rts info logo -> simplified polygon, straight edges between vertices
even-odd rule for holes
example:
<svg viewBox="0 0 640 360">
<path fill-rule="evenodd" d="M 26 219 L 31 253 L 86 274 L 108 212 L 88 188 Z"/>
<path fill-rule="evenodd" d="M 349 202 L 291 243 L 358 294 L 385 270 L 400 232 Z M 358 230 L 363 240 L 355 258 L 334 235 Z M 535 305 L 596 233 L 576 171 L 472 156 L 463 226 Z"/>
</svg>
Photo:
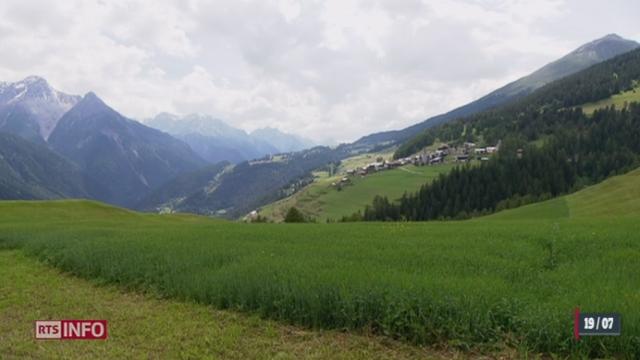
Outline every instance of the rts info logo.
<svg viewBox="0 0 640 360">
<path fill-rule="evenodd" d="M 39 340 L 104 340 L 107 338 L 107 320 L 65 320 L 43 321 L 39 320 L 35 322 L 35 338 Z"/>
</svg>

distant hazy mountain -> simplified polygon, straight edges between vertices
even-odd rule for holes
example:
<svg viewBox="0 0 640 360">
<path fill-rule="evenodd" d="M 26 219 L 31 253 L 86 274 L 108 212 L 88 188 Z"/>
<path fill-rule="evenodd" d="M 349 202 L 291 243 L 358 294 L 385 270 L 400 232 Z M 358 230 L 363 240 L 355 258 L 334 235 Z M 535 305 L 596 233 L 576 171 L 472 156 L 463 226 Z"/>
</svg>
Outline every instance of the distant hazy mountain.
<svg viewBox="0 0 640 360">
<path fill-rule="evenodd" d="M 267 129 L 257 130 L 250 134 L 240 129 L 234 128 L 223 121 L 207 115 L 193 114 L 182 117 L 166 113 L 162 113 L 146 121 L 148 125 L 169 133 L 181 139 L 189 144 L 195 152 L 210 162 L 228 161 L 234 163 L 260 158 L 267 154 L 271 154 L 294 151 L 310 147 L 310 143 L 296 136 L 284 133 L 274 129 Z"/>
<path fill-rule="evenodd" d="M 61 118 L 48 140 L 53 149 L 79 165 L 88 177 L 87 189 L 92 198 L 124 206 L 132 206 L 151 191 L 180 174 L 196 170 L 206 164 L 187 144 L 162 132 L 126 118 L 108 106 L 93 93 L 89 93 Z"/>
<path fill-rule="evenodd" d="M 228 125 L 223 121 L 207 115 L 199 114 L 193 114 L 182 116 L 166 113 L 160 113 L 155 117 L 145 122 L 149 125 L 156 127 L 164 131 L 175 134 L 180 135 L 191 133 L 197 133 L 208 136 L 214 137 L 236 139 L 243 139 L 247 137 L 246 132 Z"/>
<path fill-rule="evenodd" d="M 44 145 L 37 144 L 14 135 L 0 132 L 0 199 L 45 199 L 68 198 L 84 198 L 88 196 L 84 188 L 84 179 L 79 167 L 50 150 Z"/>
<path fill-rule="evenodd" d="M 476 113 L 527 95 L 546 84 L 574 73 L 596 64 L 632 50 L 640 46 L 637 42 L 625 39 L 615 34 L 611 34 L 604 37 L 583 45 L 560 59 L 548 64 L 531 74 L 506 85 L 475 101 L 444 114 L 436 116 L 402 130 L 375 133 L 364 137 L 355 142 L 353 146 L 373 146 L 385 143 L 392 144 L 404 141 L 417 134 L 423 130 L 461 117 L 468 116 Z"/>
<path fill-rule="evenodd" d="M 312 148 L 315 144 L 310 140 L 294 135 L 285 133 L 273 128 L 269 127 L 255 130 L 250 135 L 256 139 L 260 139 L 272 145 L 282 152 L 292 152 Z"/>
<path fill-rule="evenodd" d="M 13 83 L 6 83 L 0 82 L 0 131 L 12 133 L 32 141 L 43 142 L 47 139 L 64 113 L 76 104 L 82 98 L 78 96 L 68 95 L 51 88 L 45 79 L 33 75 L 21 81 Z"/>
<path fill-rule="evenodd" d="M 244 131 L 233 127 L 220 120 L 207 115 L 193 114 L 182 117 L 166 113 L 162 113 L 153 118 L 146 121 L 148 125 L 169 133 L 189 144 L 196 153 L 211 163 L 226 161 L 236 163 L 261 157 L 267 154 L 271 154 L 280 152 L 277 148 L 262 140 L 252 138 Z"/>
</svg>

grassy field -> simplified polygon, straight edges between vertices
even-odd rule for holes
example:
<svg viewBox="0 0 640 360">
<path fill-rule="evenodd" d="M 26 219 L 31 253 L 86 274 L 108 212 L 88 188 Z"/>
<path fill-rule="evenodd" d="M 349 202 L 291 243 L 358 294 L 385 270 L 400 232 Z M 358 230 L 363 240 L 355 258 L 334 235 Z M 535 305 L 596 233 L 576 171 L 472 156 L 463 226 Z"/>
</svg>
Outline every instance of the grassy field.
<svg viewBox="0 0 640 360">
<path fill-rule="evenodd" d="M 614 105 L 617 109 L 621 109 L 625 103 L 640 102 L 640 86 L 628 91 L 624 92 L 615 95 L 609 98 L 605 99 L 595 102 L 582 105 L 583 112 L 587 114 L 592 114 L 595 110 L 607 107 Z"/>
<path fill-rule="evenodd" d="M 293 206 L 301 210 L 304 214 L 322 222 L 328 219 L 338 220 L 345 215 L 350 215 L 357 211 L 362 211 L 366 205 L 370 205 L 375 195 L 382 195 L 392 199 L 400 198 L 405 191 L 410 192 L 416 191 L 422 185 L 436 178 L 439 174 L 448 172 L 454 165 L 448 164 L 434 166 L 424 166 L 420 167 L 409 165 L 396 169 L 378 172 L 364 177 L 353 176 L 351 185 L 344 186 L 340 191 L 330 185 L 338 180 L 344 175 L 333 177 L 319 177 L 312 183 L 296 194 L 264 207 L 260 213 L 273 221 L 279 222 L 283 220 L 288 209 Z"/>
<path fill-rule="evenodd" d="M 20 250 L 71 274 L 128 289 L 149 291 L 162 296 L 236 310 L 313 329 L 346 329 L 382 335 L 407 342 L 491 353 L 497 349 L 512 348 L 522 357 L 531 351 L 568 356 L 637 358 L 640 354 L 640 259 L 638 182 L 639 170 L 567 197 L 510 211 L 491 217 L 460 222 L 303 224 L 240 224 L 188 216 L 143 215 L 90 202 L 0 202 L 0 248 Z M 572 311 L 576 306 L 587 312 L 621 312 L 623 317 L 623 337 L 572 339 Z"/>
<path fill-rule="evenodd" d="M 640 215 L 640 170 L 636 170 L 623 176 L 618 176 L 570 195 L 508 211 L 498 213 L 482 219 L 513 219 L 517 220 L 528 219 L 560 219 L 567 218 L 588 219 L 592 218 L 602 220 L 624 216 L 635 216 Z"/>
<path fill-rule="evenodd" d="M 342 160 L 339 168 L 337 172 L 345 173 L 348 169 L 353 169 L 364 166 L 373 162 L 376 162 L 377 159 L 381 157 L 386 160 L 391 160 L 396 149 L 396 147 L 390 147 L 390 148 L 377 152 L 371 153 L 367 153 L 354 156 Z"/>
<path fill-rule="evenodd" d="M 381 359 L 462 358 L 462 354 L 455 351 L 431 351 L 379 337 L 355 335 L 334 331 L 311 331 L 233 312 L 217 310 L 209 306 L 158 298 L 152 294 L 125 292 L 115 286 L 103 286 L 61 273 L 36 261 L 15 250 L 0 251 L 0 312 L 0 359 L 27 358 L 39 359 L 62 358 L 110 359 L 143 358 L 296 359 Z M 33 341 L 33 319 L 62 319 L 66 318 L 92 318 L 109 319 L 109 339 L 105 341 Z"/>
</svg>

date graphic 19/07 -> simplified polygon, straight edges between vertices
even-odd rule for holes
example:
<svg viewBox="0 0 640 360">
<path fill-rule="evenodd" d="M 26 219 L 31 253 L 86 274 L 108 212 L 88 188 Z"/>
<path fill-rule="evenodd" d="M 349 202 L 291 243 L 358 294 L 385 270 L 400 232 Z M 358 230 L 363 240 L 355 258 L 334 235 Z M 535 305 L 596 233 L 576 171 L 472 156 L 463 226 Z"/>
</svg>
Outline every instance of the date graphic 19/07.
<svg viewBox="0 0 640 360">
<path fill-rule="evenodd" d="M 621 315 L 617 313 L 581 313 L 579 309 L 575 309 L 574 326 L 574 336 L 577 340 L 582 336 L 619 336 L 621 333 Z"/>
</svg>

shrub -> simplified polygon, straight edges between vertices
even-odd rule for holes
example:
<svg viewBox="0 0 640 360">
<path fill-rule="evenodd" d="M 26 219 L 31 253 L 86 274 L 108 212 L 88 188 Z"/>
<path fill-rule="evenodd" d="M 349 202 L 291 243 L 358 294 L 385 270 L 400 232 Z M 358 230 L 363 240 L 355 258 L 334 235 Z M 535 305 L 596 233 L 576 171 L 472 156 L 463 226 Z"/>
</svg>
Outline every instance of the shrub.
<svg viewBox="0 0 640 360">
<path fill-rule="evenodd" d="M 295 207 L 291 207 L 287 212 L 287 213 L 284 220 L 286 223 L 302 223 L 307 222 L 304 215 Z"/>
</svg>

